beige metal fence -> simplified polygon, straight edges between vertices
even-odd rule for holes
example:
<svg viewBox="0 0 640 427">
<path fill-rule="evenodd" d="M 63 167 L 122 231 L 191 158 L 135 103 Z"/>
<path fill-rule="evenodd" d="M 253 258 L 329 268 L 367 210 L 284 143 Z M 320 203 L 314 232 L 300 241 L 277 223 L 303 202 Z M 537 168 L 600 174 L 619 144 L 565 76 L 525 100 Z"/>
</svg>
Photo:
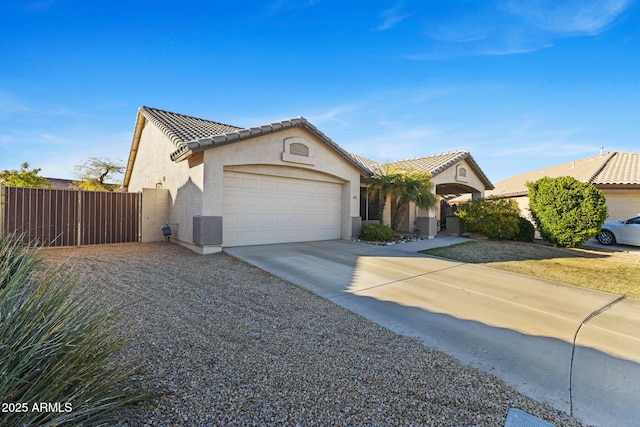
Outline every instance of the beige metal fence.
<svg viewBox="0 0 640 427">
<path fill-rule="evenodd" d="M 132 242 L 139 242 L 141 193 L 121 193 L 13 187 L 0 186 L 0 225 L 3 234 L 17 233 L 23 235 L 26 241 L 40 246 L 70 246 Z"/>
</svg>

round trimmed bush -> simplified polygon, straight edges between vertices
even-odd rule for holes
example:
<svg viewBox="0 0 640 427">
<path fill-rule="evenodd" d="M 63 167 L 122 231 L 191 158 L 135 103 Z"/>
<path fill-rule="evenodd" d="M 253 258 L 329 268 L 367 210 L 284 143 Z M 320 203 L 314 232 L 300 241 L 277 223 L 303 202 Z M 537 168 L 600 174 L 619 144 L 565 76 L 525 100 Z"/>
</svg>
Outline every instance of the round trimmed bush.
<svg viewBox="0 0 640 427">
<path fill-rule="evenodd" d="M 514 238 L 514 240 L 524 242 L 531 242 L 534 240 L 535 232 L 535 227 L 530 221 L 525 218 L 520 216 L 518 219 L 518 232 Z"/>
<path fill-rule="evenodd" d="M 458 206 L 458 215 L 462 222 L 465 231 L 483 234 L 492 239 L 505 239 L 509 240 L 514 238 L 518 232 L 518 225 L 519 209 L 516 202 L 510 199 L 496 198 L 484 198 L 480 199 L 476 199 L 465 202 Z"/>
<path fill-rule="evenodd" d="M 598 234 L 607 216 L 606 200 L 601 191 L 589 183 L 579 181 L 569 176 L 555 178 L 545 177 L 533 182 L 527 183 L 529 191 L 529 203 L 532 216 L 543 239 L 559 246 L 576 247 L 581 245 L 590 238 Z"/>
<path fill-rule="evenodd" d="M 393 240 L 394 235 L 394 231 L 388 225 L 382 224 L 370 224 L 363 226 L 361 234 L 359 239 L 366 241 L 379 241 L 388 242 Z"/>
</svg>

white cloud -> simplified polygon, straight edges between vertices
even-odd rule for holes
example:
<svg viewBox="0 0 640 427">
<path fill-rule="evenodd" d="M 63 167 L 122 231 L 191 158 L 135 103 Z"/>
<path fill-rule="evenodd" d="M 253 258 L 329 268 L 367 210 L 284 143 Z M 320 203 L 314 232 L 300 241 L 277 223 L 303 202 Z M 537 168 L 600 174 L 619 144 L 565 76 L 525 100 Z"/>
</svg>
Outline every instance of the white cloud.
<svg viewBox="0 0 640 427">
<path fill-rule="evenodd" d="M 0 120 L 20 114 L 29 113 L 36 111 L 35 110 L 16 98 L 15 96 L 9 93 L 0 91 Z"/>
<path fill-rule="evenodd" d="M 536 0 L 524 2 L 517 0 L 510 0 L 505 4 L 506 10 L 533 25 L 544 30 L 560 33 L 596 35 L 606 30 L 611 23 L 630 5 L 631 0 L 572 0 L 560 2 L 549 0 Z"/>
<path fill-rule="evenodd" d="M 313 6 L 321 0 L 307 0 L 303 1 L 295 0 L 276 0 L 266 7 L 271 14 L 283 11 L 287 11 L 291 10 L 300 9 Z"/>
<path fill-rule="evenodd" d="M 394 27 L 401 22 L 411 16 L 411 14 L 402 14 L 401 11 L 404 5 L 403 1 L 396 4 L 392 7 L 383 11 L 381 15 L 383 22 L 374 29 L 377 31 L 384 31 L 390 29 Z"/>
<path fill-rule="evenodd" d="M 566 0 L 562 1 L 548 0 L 533 0 L 524 2 L 520 0 L 501 0 L 494 3 L 475 4 L 475 9 L 460 7 L 460 13 L 427 24 L 424 33 L 428 42 L 423 51 L 407 55 L 406 59 L 437 61 L 469 56 L 498 56 L 524 54 L 553 47 L 556 39 L 570 37 L 592 36 L 601 34 L 617 23 L 621 16 L 631 6 L 632 0 Z M 496 3 L 497 7 L 489 6 Z"/>
<path fill-rule="evenodd" d="M 346 116 L 350 113 L 357 112 L 370 103 L 370 101 L 361 101 L 363 102 L 349 103 L 336 106 L 318 114 L 314 114 L 307 118 L 315 125 L 318 125 L 329 122 L 336 122 L 344 124 L 348 122 L 348 118 Z"/>
</svg>

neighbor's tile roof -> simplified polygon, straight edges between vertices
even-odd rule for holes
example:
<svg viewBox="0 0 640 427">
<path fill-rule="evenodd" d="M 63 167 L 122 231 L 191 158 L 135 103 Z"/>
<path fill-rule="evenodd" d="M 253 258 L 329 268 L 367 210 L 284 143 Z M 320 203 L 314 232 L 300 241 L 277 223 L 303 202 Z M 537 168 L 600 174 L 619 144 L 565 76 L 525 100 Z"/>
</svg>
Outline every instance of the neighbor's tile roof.
<svg viewBox="0 0 640 427">
<path fill-rule="evenodd" d="M 591 181 L 594 185 L 615 184 L 625 184 L 640 185 L 640 153 L 622 152 L 615 152 L 605 166 Z"/>
<path fill-rule="evenodd" d="M 551 177 L 570 176 L 582 182 L 589 182 L 595 185 L 604 184 L 635 184 L 640 185 L 640 153 L 611 152 L 603 155 L 594 156 L 520 174 L 495 183 L 495 190 L 489 191 L 487 195 L 510 197 L 527 195 L 528 191 L 526 183 L 535 181 L 544 177 Z"/>
<path fill-rule="evenodd" d="M 184 115 L 153 108 L 142 106 L 139 111 L 150 121 L 160 128 L 172 141 L 176 146 L 191 141 L 198 139 L 240 130 L 241 128 L 234 126 Z"/>
<path fill-rule="evenodd" d="M 75 189 L 73 184 L 76 181 L 68 179 L 52 178 L 46 178 L 48 182 L 52 185 L 54 189 L 65 190 L 71 189 Z"/>
</svg>

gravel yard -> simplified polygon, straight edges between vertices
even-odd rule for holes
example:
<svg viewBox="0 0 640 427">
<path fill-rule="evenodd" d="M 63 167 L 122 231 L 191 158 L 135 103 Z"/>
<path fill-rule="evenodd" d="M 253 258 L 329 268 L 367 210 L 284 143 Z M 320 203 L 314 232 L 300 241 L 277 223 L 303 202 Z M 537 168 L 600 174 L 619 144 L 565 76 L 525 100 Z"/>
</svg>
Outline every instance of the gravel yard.
<svg viewBox="0 0 640 427">
<path fill-rule="evenodd" d="M 122 333 L 131 335 L 132 344 L 127 350 L 127 356 L 141 357 L 149 389 L 158 391 L 158 397 L 122 415 L 121 426 L 265 426 L 288 425 L 347 426 L 503 426 L 509 407 L 517 407 L 560 426 L 580 426 L 578 422 L 548 405 L 525 397 L 493 376 L 463 365 L 443 353 L 424 347 L 420 341 L 393 333 L 316 295 L 224 254 L 201 256 L 171 243 L 128 244 L 45 250 L 45 259 L 54 264 L 64 263 L 80 275 L 86 286 L 107 287 L 115 305 L 123 306 Z"/>
</svg>

